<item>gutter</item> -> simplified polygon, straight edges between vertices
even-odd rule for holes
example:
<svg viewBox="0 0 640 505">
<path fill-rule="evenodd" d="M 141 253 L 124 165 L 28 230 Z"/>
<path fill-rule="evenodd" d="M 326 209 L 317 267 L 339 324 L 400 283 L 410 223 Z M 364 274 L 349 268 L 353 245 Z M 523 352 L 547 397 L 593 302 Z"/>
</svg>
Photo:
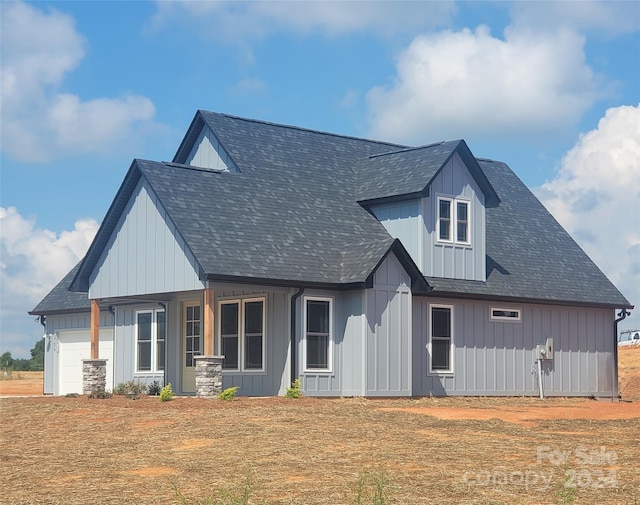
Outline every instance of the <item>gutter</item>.
<svg viewBox="0 0 640 505">
<path fill-rule="evenodd" d="M 301 297 L 305 290 L 305 287 L 299 287 L 297 292 L 291 296 L 291 326 L 290 330 L 291 348 L 291 383 L 297 379 L 297 356 L 296 349 L 297 351 L 296 332 L 296 302 Z"/>
<path fill-rule="evenodd" d="M 612 392 L 611 401 L 614 402 L 619 398 L 618 386 L 618 324 L 627 317 L 631 313 L 624 307 L 618 314 L 618 318 L 614 322 L 614 359 L 612 377 Z"/>
</svg>

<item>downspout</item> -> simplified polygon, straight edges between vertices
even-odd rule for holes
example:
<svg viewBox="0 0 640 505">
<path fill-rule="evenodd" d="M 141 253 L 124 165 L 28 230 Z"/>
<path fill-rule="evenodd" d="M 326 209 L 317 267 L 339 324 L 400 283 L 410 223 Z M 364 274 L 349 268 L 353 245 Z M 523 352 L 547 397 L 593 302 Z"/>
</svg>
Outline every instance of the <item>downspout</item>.
<svg viewBox="0 0 640 505">
<path fill-rule="evenodd" d="M 612 392 L 611 401 L 614 402 L 616 401 L 616 394 L 618 391 L 618 326 L 619 322 L 625 319 L 629 314 L 630 316 L 630 311 L 623 309 L 618 314 L 618 318 L 614 322 L 614 359 L 612 377 Z"/>
<path fill-rule="evenodd" d="M 165 316 L 165 321 L 164 336 L 165 340 L 164 347 L 164 361 L 163 386 L 168 384 L 167 380 L 168 360 L 168 334 L 167 330 L 168 322 L 168 317 L 167 304 L 163 302 L 158 302 L 158 306 L 159 305 L 163 308 Z"/>
<path fill-rule="evenodd" d="M 299 287 L 297 292 L 291 297 L 291 327 L 290 332 L 291 344 L 291 384 L 298 378 L 297 371 L 297 365 L 296 361 L 297 357 L 296 326 L 296 302 L 303 295 L 305 288 L 303 287 Z"/>
</svg>

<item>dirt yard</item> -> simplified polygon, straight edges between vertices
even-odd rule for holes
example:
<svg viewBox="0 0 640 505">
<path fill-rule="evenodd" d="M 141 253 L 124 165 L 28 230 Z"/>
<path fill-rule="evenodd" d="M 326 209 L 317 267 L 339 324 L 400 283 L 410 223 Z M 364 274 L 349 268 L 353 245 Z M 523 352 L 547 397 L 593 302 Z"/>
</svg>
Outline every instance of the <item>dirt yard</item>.
<svg viewBox="0 0 640 505">
<path fill-rule="evenodd" d="M 0 396 L 4 396 L 43 395 L 43 372 L 12 372 L 10 377 L 0 377 Z"/>
<path fill-rule="evenodd" d="M 487 398 L 445 398 L 412 400 L 314 399 L 287 400 L 282 398 L 240 399 L 229 402 L 181 397 L 162 404 L 157 398 L 92 400 L 85 398 L 0 398 L 0 438 L 1 442 L 0 503 L 7 504 L 177 504 L 176 487 L 194 505 L 220 488 L 233 492 L 251 475 L 254 503 L 322 505 L 355 504 L 356 484 L 366 471 L 385 478 L 390 501 L 398 505 L 429 504 L 640 504 L 640 396 L 637 388 L 640 376 L 640 348 L 620 350 L 622 402 L 615 403 L 585 399 Z"/>
</svg>

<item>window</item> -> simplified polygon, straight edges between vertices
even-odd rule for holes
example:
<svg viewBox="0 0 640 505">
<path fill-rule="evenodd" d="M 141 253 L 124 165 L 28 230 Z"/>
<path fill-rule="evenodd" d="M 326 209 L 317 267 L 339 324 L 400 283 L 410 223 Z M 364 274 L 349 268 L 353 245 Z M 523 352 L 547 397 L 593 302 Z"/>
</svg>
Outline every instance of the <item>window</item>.
<svg viewBox="0 0 640 505">
<path fill-rule="evenodd" d="M 438 241 L 466 245 L 470 245 L 470 202 L 468 201 L 442 197 L 438 197 L 437 222 L 437 233 Z"/>
<path fill-rule="evenodd" d="M 431 311 L 429 340 L 428 344 L 429 356 L 429 371 L 433 373 L 449 373 L 453 371 L 452 360 L 453 347 L 452 328 L 452 306 L 431 305 L 430 309 Z"/>
<path fill-rule="evenodd" d="M 451 241 L 451 201 L 444 199 L 439 199 L 439 216 L 438 220 L 439 226 L 439 240 L 444 241 Z"/>
<path fill-rule="evenodd" d="M 491 308 L 491 320 L 506 321 L 521 322 L 521 309 L 503 308 Z"/>
<path fill-rule="evenodd" d="M 136 372 L 160 372 L 164 370 L 165 360 L 165 336 L 166 332 L 165 319 L 165 312 L 162 310 L 150 310 L 136 312 Z"/>
<path fill-rule="evenodd" d="M 220 331 L 221 349 L 224 356 L 223 370 L 264 371 L 265 351 L 265 340 L 264 336 L 265 320 L 264 313 L 265 299 L 259 299 L 229 300 L 220 302 Z"/>
<path fill-rule="evenodd" d="M 227 303 L 221 304 L 220 314 L 221 322 L 221 328 L 220 330 L 222 355 L 224 356 L 223 369 L 230 369 L 234 370 L 238 369 L 238 352 L 239 344 L 238 340 L 239 334 L 239 303 Z"/>
<path fill-rule="evenodd" d="M 468 230 L 469 225 L 468 220 L 468 216 L 469 202 L 464 202 L 456 201 L 456 242 L 465 243 L 469 243 Z"/>
<path fill-rule="evenodd" d="M 332 303 L 332 299 L 328 298 L 305 297 L 304 302 L 304 369 L 308 371 L 331 371 L 332 363 L 332 328 L 333 324 Z"/>
<path fill-rule="evenodd" d="M 185 329 L 184 333 L 185 343 L 185 367 L 194 367 L 195 365 L 194 357 L 200 355 L 202 351 L 201 352 L 200 316 L 200 305 L 185 305 Z"/>
</svg>

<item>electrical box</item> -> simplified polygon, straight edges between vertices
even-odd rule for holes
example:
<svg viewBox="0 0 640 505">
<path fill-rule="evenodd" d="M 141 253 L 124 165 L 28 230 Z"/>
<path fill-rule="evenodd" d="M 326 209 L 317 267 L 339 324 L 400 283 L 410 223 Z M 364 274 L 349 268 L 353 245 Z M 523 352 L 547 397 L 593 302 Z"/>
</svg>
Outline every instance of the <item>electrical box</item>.
<svg viewBox="0 0 640 505">
<path fill-rule="evenodd" d="M 550 337 L 546 339 L 545 344 L 540 344 L 536 345 L 535 352 L 535 360 L 553 360 L 553 338 Z"/>
<path fill-rule="evenodd" d="M 553 358 L 554 351 L 553 346 L 553 339 L 552 337 L 548 337 L 545 344 L 546 350 L 546 359 L 552 360 Z"/>
</svg>

